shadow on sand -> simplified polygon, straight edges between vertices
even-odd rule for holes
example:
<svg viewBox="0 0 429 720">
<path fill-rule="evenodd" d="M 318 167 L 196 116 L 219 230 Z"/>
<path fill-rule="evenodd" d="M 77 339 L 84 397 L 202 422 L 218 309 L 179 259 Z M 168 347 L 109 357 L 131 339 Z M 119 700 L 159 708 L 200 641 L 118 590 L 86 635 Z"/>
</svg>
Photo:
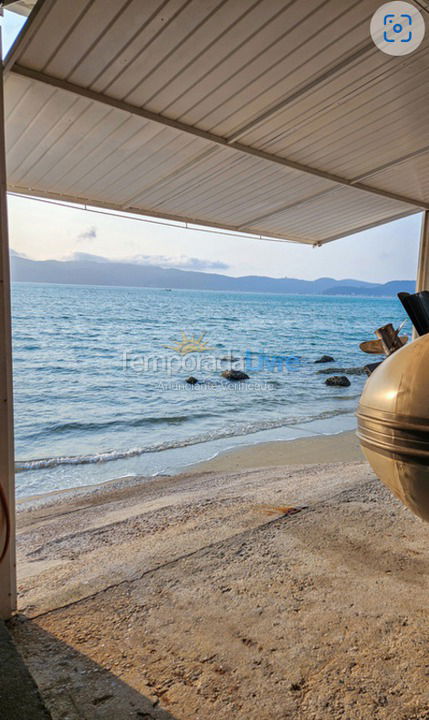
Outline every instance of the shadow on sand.
<svg viewBox="0 0 429 720">
<path fill-rule="evenodd" d="M 161 706 L 157 696 L 146 697 L 124 682 L 112 670 L 108 670 L 41 628 L 36 622 L 23 615 L 18 615 L 8 623 L 8 628 L 36 683 L 53 720 L 178 720 Z M 139 678 L 139 668 L 135 670 L 136 682 Z M 115 665 L 115 658 L 111 658 L 111 666 Z"/>
</svg>

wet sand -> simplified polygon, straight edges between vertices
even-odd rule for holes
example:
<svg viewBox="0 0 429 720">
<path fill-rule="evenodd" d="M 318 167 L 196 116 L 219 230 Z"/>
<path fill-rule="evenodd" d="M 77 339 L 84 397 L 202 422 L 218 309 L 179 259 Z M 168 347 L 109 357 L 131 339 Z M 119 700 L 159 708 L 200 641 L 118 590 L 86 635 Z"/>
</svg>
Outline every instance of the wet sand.
<svg viewBox="0 0 429 720">
<path fill-rule="evenodd" d="M 316 436 L 288 441 L 278 441 L 241 447 L 220 454 L 214 458 L 204 462 L 196 464 L 192 469 L 196 472 L 205 471 L 221 472 L 260 467 L 274 467 L 284 465 L 311 464 L 334 462 L 364 461 L 364 458 L 355 432 L 344 432 L 336 435 Z"/>
</svg>

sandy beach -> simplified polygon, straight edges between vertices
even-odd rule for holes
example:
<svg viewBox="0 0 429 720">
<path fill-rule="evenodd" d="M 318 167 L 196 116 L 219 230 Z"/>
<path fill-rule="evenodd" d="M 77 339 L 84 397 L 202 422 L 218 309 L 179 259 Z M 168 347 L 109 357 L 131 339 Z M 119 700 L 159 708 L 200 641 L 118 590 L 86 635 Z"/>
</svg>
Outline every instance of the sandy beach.
<svg viewBox="0 0 429 720">
<path fill-rule="evenodd" d="M 375 478 L 362 456 L 352 433 L 243 448 L 227 453 L 178 476 L 136 480 L 135 478 L 19 504 L 18 520 L 20 613 L 9 626 L 55 720 L 101 719 L 242 720 L 300 719 L 311 720 L 368 719 L 423 720 L 428 715 L 426 602 L 429 585 L 429 558 L 427 552 L 427 526 L 402 507 Z"/>
<path fill-rule="evenodd" d="M 291 441 L 282 441 L 253 444 L 219 454 L 213 459 L 193 465 L 192 472 L 210 471 L 215 472 L 226 472 L 264 467 L 274 467 L 284 465 L 317 464 L 340 462 L 362 461 L 364 457 L 360 448 L 358 439 L 354 432 L 345 432 L 335 435 L 320 435 L 309 438 L 301 438 Z"/>
</svg>

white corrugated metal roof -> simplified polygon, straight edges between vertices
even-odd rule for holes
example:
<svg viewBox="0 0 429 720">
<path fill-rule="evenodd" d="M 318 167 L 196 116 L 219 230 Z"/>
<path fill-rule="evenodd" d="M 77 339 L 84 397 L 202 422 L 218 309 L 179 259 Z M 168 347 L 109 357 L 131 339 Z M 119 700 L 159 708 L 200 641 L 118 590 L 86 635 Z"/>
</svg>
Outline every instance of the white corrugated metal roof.
<svg viewBox="0 0 429 720">
<path fill-rule="evenodd" d="M 9 10 L 21 15 L 28 16 L 36 3 L 36 0 L 3 0 L 3 6 Z"/>
<path fill-rule="evenodd" d="M 370 18 L 381 2 L 375 0 L 143 0 L 39 0 L 6 63 L 7 162 L 10 191 L 88 204 L 301 242 L 322 243 L 429 207 L 429 145 L 426 136 L 429 113 L 428 36 L 413 54 L 395 58 L 375 48 L 369 34 Z M 426 4 L 421 0 L 415 3 L 428 18 Z"/>
</svg>

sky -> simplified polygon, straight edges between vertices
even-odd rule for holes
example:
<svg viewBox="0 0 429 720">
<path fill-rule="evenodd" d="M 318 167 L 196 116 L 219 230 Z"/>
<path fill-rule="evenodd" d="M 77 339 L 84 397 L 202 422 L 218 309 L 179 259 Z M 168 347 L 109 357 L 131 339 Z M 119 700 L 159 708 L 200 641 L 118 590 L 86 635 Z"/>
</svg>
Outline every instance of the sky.
<svg viewBox="0 0 429 720">
<path fill-rule="evenodd" d="M 266 275 L 274 277 L 294 277 L 310 280 L 325 276 L 337 279 L 350 278 L 383 283 L 392 280 L 414 279 L 416 275 L 421 219 L 420 213 L 316 248 L 287 242 L 276 242 L 194 230 L 117 216 L 57 205 L 9 195 L 9 212 L 10 245 L 13 251 L 33 259 L 66 259 L 92 256 L 99 260 L 131 261 L 185 269 L 221 273 L 234 276 L 247 275 Z M 25 19 L 6 10 L 3 25 L 4 55 L 11 45 Z"/>
<path fill-rule="evenodd" d="M 315 248 L 294 243 L 275 242 L 162 225 L 52 204 L 10 195 L 9 207 L 10 244 L 14 251 L 36 260 L 78 258 L 89 254 L 99 259 L 122 260 L 150 263 L 167 267 L 216 272 L 234 276 L 254 274 L 276 277 L 296 277 L 310 280 L 325 276 L 341 279 L 349 277 L 374 282 L 385 282 L 395 279 L 414 279 L 416 274 L 421 215 L 416 215 Z"/>
</svg>

